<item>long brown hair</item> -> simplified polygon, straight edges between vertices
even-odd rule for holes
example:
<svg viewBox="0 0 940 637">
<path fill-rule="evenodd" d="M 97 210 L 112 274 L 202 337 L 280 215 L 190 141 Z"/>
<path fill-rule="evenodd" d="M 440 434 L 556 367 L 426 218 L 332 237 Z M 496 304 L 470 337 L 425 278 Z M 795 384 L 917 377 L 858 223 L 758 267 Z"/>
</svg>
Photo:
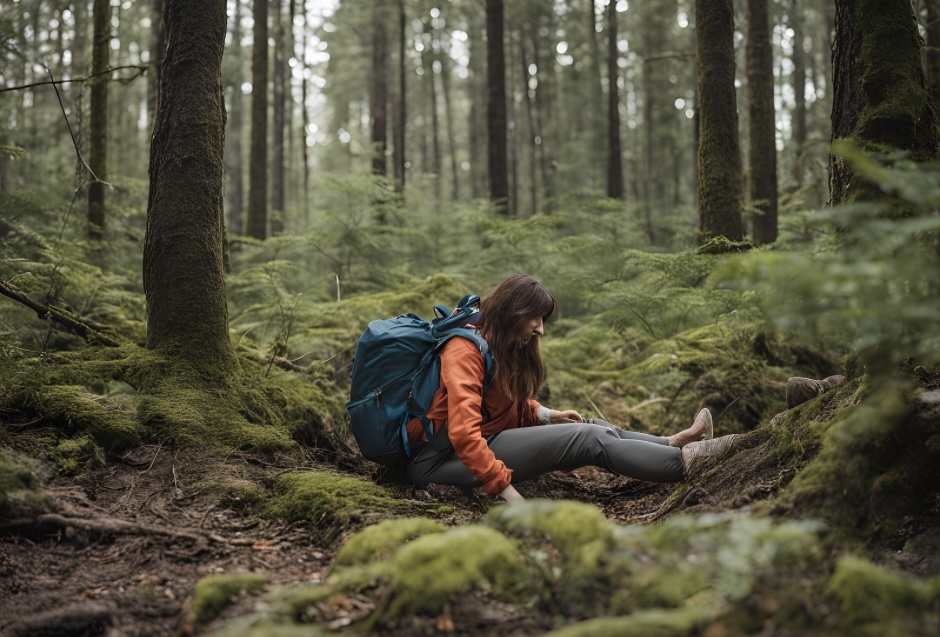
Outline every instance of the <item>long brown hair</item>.
<svg viewBox="0 0 940 637">
<path fill-rule="evenodd" d="M 534 278 L 525 274 L 515 274 L 506 279 L 481 301 L 482 318 L 478 325 L 482 336 L 487 342 L 496 362 L 495 383 L 514 401 L 520 403 L 526 399 L 533 398 L 544 382 L 546 374 L 539 350 L 539 338 L 532 337 L 524 346 L 520 341 L 520 335 L 526 323 L 540 317 L 546 322 L 554 315 L 556 308 L 555 298 Z"/>
</svg>

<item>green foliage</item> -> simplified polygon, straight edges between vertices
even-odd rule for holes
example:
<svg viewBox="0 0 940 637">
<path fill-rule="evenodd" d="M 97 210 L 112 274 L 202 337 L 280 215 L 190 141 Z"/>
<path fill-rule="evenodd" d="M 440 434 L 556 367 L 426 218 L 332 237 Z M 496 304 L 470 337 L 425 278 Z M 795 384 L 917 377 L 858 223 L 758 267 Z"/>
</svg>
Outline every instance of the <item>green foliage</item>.
<svg viewBox="0 0 940 637">
<path fill-rule="evenodd" d="M 836 618 L 839 626 L 846 634 L 869 635 L 925 635 L 935 628 L 939 618 L 936 604 L 940 601 L 940 589 L 927 583 L 910 578 L 860 558 L 849 556 L 840 560 L 827 586 L 827 593 L 835 599 L 839 612 Z"/>
<path fill-rule="evenodd" d="M 819 537 L 819 525 L 802 522 L 775 523 L 766 518 L 732 514 L 674 518 L 648 527 L 617 527 L 591 506 L 579 503 L 530 500 L 492 509 L 482 523 L 443 530 L 428 527 L 423 535 L 412 520 L 400 520 L 362 531 L 371 538 L 361 544 L 384 545 L 369 556 L 357 545 L 354 562 L 338 561 L 324 585 L 299 587 L 273 596 L 270 609 L 252 622 L 252 626 L 276 627 L 323 621 L 329 599 L 340 600 L 354 593 L 375 598 L 376 608 L 363 622 L 364 629 L 388 624 L 407 625 L 409 617 L 439 613 L 446 603 L 455 604 L 469 596 L 503 600 L 521 611 L 537 608 L 575 622 L 558 634 L 633 634 L 684 635 L 717 621 L 731 627 L 772 622 L 782 629 L 818 619 L 805 588 L 823 552 Z M 372 543 L 382 531 L 393 534 L 398 543 Z M 734 606 L 754 596 L 768 601 L 763 605 Z M 578 624 L 577 619 L 602 618 Z M 358 535 L 348 541 L 359 545 Z"/>
<path fill-rule="evenodd" d="M 213 620 L 227 607 L 233 602 L 235 597 L 243 592 L 252 591 L 262 588 L 267 584 L 267 578 L 257 574 L 221 574 L 204 577 L 196 585 L 188 607 L 187 622 L 197 624 L 204 624 Z"/>
<path fill-rule="evenodd" d="M 757 252 L 729 262 L 715 273 L 714 283 L 757 291 L 768 320 L 776 326 L 857 351 L 866 369 L 875 375 L 893 374 L 903 360 L 910 358 L 926 364 L 936 363 L 940 345 L 940 323 L 936 322 L 940 284 L 940 211 L 940 180 L 937 165 L 921 165 L 895 157 L 892 165 L 844 146 L 842 151 L 858 177 L 868 180 L 881 192 L 876 200 L 836 208 L 816 215 L 815 225 L 837 231 L 838 244 L 835 249 L 821 249 L 810 255 L 803 252 Z"/>
</svg>

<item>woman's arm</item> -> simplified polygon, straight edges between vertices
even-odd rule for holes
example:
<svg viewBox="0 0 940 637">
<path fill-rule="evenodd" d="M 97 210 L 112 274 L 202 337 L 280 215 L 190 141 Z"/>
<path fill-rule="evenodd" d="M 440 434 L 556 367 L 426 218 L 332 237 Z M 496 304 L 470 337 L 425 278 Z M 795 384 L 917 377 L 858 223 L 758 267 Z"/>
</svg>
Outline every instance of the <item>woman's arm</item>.
<svg viewBox="0 0 940 637">
<path fill-rule="evenodd" d="M 568 410 L 562 411 L 552 410 L 544 406 L 540 406 L 537 411 L 538 424 L 556 424 L 584 422 L 583 418 L 576 410 Z"/>
</svg>

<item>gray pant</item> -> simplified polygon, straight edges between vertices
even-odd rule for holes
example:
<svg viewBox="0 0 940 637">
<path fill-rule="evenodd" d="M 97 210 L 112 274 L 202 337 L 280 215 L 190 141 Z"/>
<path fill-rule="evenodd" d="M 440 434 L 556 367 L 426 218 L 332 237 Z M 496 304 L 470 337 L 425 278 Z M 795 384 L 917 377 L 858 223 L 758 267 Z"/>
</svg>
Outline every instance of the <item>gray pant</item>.
<svg viewBox="0 0 940 637">
<path fill-rule="evenodd" d="M 586 466 L 598 466 L 624 476 L 655 482 L 675 482 L 683 479 L 683 471 L 680 449 L 668 446 L 668 438 L 623 430 L 601 420 L 594 424 L 582 423 L 547 425 L 505 430 L 489 438 L 488 445 L 497 458 L 513 471 L 512 483 L 518 483 L 557 470 L 567 471 Z M 407 464 L 406 473 L 409 482 L 422 487 L 429 483 L 476 487 L 482 484 L 467 468 L 439 431 L 437 449 L 426 443 L 414 449 L 413 459 Z"/>
</svg>

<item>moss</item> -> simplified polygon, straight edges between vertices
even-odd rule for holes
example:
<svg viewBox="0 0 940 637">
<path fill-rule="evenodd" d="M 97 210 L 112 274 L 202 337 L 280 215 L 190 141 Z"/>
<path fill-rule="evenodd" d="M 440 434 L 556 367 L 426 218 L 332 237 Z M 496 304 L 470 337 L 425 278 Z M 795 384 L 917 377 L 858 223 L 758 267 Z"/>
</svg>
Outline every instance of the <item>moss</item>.
<svg viewBox="0 0 940 637">
<path fill-rule="evenodd" d="M 928 634 L 924 631 L 930 623 L 928 615 L 933 605 L 940 601 L 940 595 L 927 583 L 907 578 L 898 573 L 877 566 L 866 560 L 854 557 L 841 558 L 825 589 L 836 601 L 840 611 L 837 619 L 840 627 L 848 634 L 892 635 L 911 634 Z M 939 618 L 934 609 L 934 623 Z"/>
<path fill-rule="evenodd" d="M 304 472 L 282 475 L 275 483 L 275 496 L 266 509 L 269 515 L 291 521 L 312 521 L 325 533 L 327 539 L 334 537 L 343 527 L 353 522 L 369 522 L 393 512 L 406 510 L 407 506 L 386 489 L 372 482 L 320 472 Z"/>
<path fill-rule="evenodd" d="M 92 436 L 99 445 L 110 450 L 118 450 L 126 448 L 139 441 L 141 430 L 135 420 L 133 411 L 125 403 L 111 400 L 106 397 L 91 391 L 85 386 L 69 385 L 50 385 L 36 388 L 26 399 L 28 405 L 42 418 L 70 433 L 86 433 Z"/>
<path fill-rule="evenodd" d="M 440 523 L 424 518 L 401 518 L 403 519 L 386 520 L 368 527 L 350 538 L 343 546 L 336 558 L 335 565 L 341 567 L 367 563 L 374 560 L 385 560 L 406 543 L 428 534 L 445 532 L 446 527 Z"/>
<path fill-rule="evenodd" d="M 515 544 L 504 535 L 492 529 L 479 526 L 456 527 L 444 533 L 425 535 L 403 546 L 393 557 L 390 585 L 391 602 L 383 616 L 387 618 L 396 617 L 401 613 L 438 612 L 453 594 L 470 589 L 489 589 L 497 598 L 509 600 L 518 599 L 528 583 L 530 575 Z"/>
<path fill-rule="evenodd" d="M 64 439 L 53 442 L 50 455 L 52 460 L 57 464 L 62 472 L 68 475 L 78 475 L 86 468 L 105 467 L 106 461 L 105 453 L 102 447 L 98 445 L 90 435 L 83 435 L 73 439 Z"/>
<path fill-rule="evenodd" d="M 204 624 L 213 620 L 228 606 L 234 601 L 234 597 L 243 592 L 260 589 L 266 585 L 267 580 L 264 576 L 256 574 L 222 574 L 204 577 L 196 585 L 190 602 L 187 617 L 188 622 L 198 624 Z"/>
<path fill-rule="evenodd" d="M 40 488 L 51 475 L 49 468 L 33 458 L 29 458 L 5 447 L 0 447 L 0 519 L 12 519 L 45 509 L 46 505 Z"/>
<path fill-rule="evenodd" d="M 703 599 L 677 609 L 666 610 L 658 609 L 639 611 L 626 616 L 597 618 L 569 625 L 547 633 L 545 637 L 682 637 L 696 635 L 713 619 L 718 616 L 723 607 L 720 599 L 707 600 Z"/>
<path fill-rule="evenodd" d="M 841 411 L 830 422 L 819 425 L 825 427 L 820 452 L 794 479 L 783 493 L 782 504 L 796 507 L 802 515 L 817 515 L 835 525 L 843 534 L 856 535 L 872 532 L 875 523 L 883 525 L 889 520 L 877 520 L 873 514 L 871 494 L 878 479 L 913 459 L 906 447 L 918 445 L 918 436 L 905 424 L 910 422 L 911 412 L 898 389 L 887 384 L 865 397 L 857 407 Z M 916 483 L 903 485 L 894 480 L 890 483 L 902 488 L 891 496 L 899 504 L 906 491 L 911 492 L 924 487 Z M 852 387 L 843 387 L 838 393 L 851 392 Z"/>
<path fill-rule="evenodd" d="M 485 520 L 486 524 L 504 533 L 537 543 L 546 540 L 556 547 L 561 553 L 568 576 L 573 572 L 579 576 L 589 575 L 597 570 L 599 562 L 612 545 L 614 538 L 614 528 L 601 511 L 592 505 L 573 501 L 553 501 L 532 499 L 509 506 L 495 508 L 488 513 Z"/>
</svg>

